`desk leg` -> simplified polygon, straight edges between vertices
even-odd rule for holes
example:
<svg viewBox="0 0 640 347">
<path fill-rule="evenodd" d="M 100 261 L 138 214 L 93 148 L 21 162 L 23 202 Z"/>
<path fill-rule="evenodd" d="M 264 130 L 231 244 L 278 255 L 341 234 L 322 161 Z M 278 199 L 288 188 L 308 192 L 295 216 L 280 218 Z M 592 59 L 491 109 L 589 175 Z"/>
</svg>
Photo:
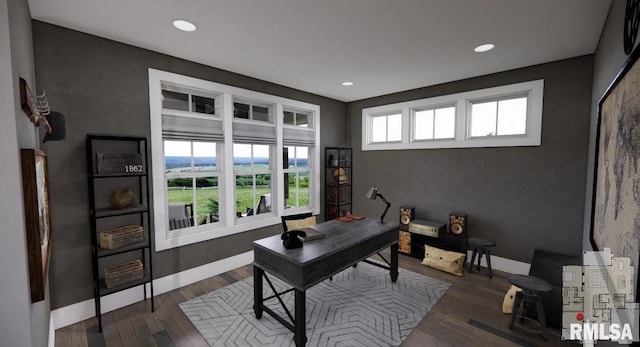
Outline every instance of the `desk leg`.
<svg viewBox="0 0 640 347">
<path fill-rule="evenodd" d="M 390 248 L 391 254 L 391 267 L 390 274 L 392 282 L 396 282 L 398 277 L 398 256 L 399 244 L 397 243 L 393 243 Z"/>
<path fill-rule="evenodd" d="M 306 340 L 306 295 L 305 291 L 301 290 L 295 289 L 295 307 L 294 338 L 296 347 L 301 347 L 305 346 Z"/>
<path fill-rule="evenodd" d="M 261 319 L 263 311 L 262 305 L 263 303 L 263 278 L 264 270 L 255 265 L 253 266 L 254 276 L 254 303 L 253 308 L 257 319 Z"/>
</svg>

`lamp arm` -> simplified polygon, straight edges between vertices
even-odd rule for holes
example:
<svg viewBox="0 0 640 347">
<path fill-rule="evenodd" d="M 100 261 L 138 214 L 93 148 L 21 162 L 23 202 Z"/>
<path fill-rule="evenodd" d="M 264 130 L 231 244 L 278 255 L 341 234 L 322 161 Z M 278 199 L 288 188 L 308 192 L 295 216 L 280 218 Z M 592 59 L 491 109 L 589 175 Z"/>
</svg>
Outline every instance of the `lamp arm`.
<svg viewBox="0 0 640 347">
<path fill-rule="evenodd" d="M 378 193 L 377 196 L 380 197 L 383 202 L 386 203 L 386 207 L 382 215 L 381 216 L 380 222 L 383 223 L 384 223 L 383 221 L 386 214 L 391 205 L 391 203 L 384 198 L 384 196 Z"/>
</svg>

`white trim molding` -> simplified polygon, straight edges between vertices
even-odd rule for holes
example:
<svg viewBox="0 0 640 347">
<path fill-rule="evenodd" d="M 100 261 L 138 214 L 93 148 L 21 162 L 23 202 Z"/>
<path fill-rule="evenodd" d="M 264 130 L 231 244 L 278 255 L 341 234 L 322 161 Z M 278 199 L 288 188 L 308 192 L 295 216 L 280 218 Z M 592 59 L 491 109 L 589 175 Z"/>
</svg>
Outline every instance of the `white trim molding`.
<svg viewBox="0 0 640 347">
<path fill-rule="evenodd" d="M 367 108 L 362 109 L 362 150 L 393 150 L 416 149 L 452 148 L 494 147 L 529 146 L 537 146 L 541 145 L 542 120 L 544 79 L 531 81 L 429 98 Z M 470 129 L 471 104 L 478 101 L 512 97 L 515 96 L 527 96 L 526 133 L 522 135 L 511 135 L 470 137 Z M 455 106 L 455 137 L 450 139 L 418 140 L 412 139 L 415 125 L 412 121 L 412 115 L 417 110 L 442 107 L 443 106 Z M 402 114 L 402 137 L 401 141 L 373 142 L 373 119 L 377 116 L 388 115 L 391 114 Z"/>
<path fill-rule="evenodd" d="M 310 177 L 309 196 L 309 205 L 302 208 L 305 212 L 320 214 L 320 109 L 318 105 L 181 75 L 149 68 L 150 140 L 153 184 L 152 188 L 154 199 L 153 203 L 156 251 L 160 251 L 282 223 L 279 216 L 292 212 L 285 208 L 284 181 L 280 178 L 284 173 L 282 167 L 283 127 L 284 110 L 304 111 L 310 118 L 312 127 L 303 131 L 314 132 L 314 144 L 309 152 Z M 169 114 L 193 118 L 211 118 L 222 122 L 223 141 L 217 143 L 221 148 L 218 159 L 220 170 L 218 174 L 221 184 L 219 188 L 220 218 L 218 222 L 180 229 L 170 230 L 168 220 L 167 194 L 164 163 L 163 115 Z M 271 212 L 236 219 L 235 183 L 233 156 L 233 124 L 253 124 L 252 121 L 234 118 L 233 101 L 245 101 L 260 105 L 268 105 L 275 116 L 274 121 L 264 124 L 276 128 L 273 148 L 278 154 L 273 156 L 272 170 L 277 178 L 273 180 L 271 196 L 272 206 Z M 204 115 L 191 112 L 163 109 L 163 89 L 209 96 L 215 99 L 215 115 Z"/>
<path fill-rule="evenodd" d="M 167 292 L 196 282 L 252 263 L 253 261 L 253 250 L 227 258 L 153 280 L 154 290 L 154 297 Z M 50 315 L 50 321 L 51 331 L 91 318 L 95 316 L 95 303 L 94 299 L 87 300 L 53 310 Z M 101 307 L 103 314 L 134 303 L 144 300 L 142 286 L 139 286 L 101 297 Z M 50 344 L 53 339 L 49 338 Z M 147 291 L 149 294 L 149 287 Z"/>
</svg>

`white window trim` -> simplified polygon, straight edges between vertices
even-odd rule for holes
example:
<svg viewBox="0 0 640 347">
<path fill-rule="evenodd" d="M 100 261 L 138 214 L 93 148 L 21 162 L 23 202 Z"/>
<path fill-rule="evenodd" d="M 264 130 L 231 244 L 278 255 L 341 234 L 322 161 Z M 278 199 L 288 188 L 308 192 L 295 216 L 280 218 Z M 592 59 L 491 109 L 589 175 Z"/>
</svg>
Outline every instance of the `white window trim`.
<svg viewBox="0 0 640 347">
<path fill-rule="evenodd" d="M 416 149 L 491 147 L 532 146 L 541 146 L 542 117 L 544 79 L 532 81 L 436 97 L 366 108 L 362 110 L 362 150 L 393 150 Z M 471 101 L 475 101 L 517 94 L 528 95 L 526 135 L 511 135 L 470 138 L 468 129 L 470 122 L 470 107 Z M 456 109 L 455 132 L 455 139 L 441 139 L 413 141 L 411 138 L 413 133 L 412 115 L 414 109 L 420 109 L 438 107 L 444 104 L 455 105 Z M 402 140 L 394 142 L 372 142 L 372 120 L 376 116 L 398 112 L 398 110 L 402 110 Z"/>
<path fill-rule="evenodd" d="M 155 234 L 155 250 L 159 251 L 282 223 L 279 216 L 303 212 L 320 213 L 320 106 L 312 104 L 231 86 L 149 68 L 150 131 L 153 186 L 152 184 Z M 215 101 L 221 103 L 221 115 L 223 121 L 224 139 L 219 172 L 222 183 L 219 191 L 220 207 L 220 222 L 197 226 L 187 229 L 169 230 L 164 173 L 164 158 L 162 128 L 162 83 L 184 86 L 188 89 L 202 91 L 218 95 Z M 235 176 L 233 170 L 233 152 L 232 123 L 238 120 L 233 118 L 233 104 L 234 98 L 275 105 L 276 147 L 276 155 L 273 162 L 275 178 L 272 182 L 272 212 L 263 214 L 244 220 L 235 220 L 235 208 L 228 208 L 235 206 Z M 310 154 L 311 178 L 314 183 L 310 190 L 312 207 L 284 209 L 284 181 L 282 167 L 283 157 L 281 151 L 283 145 L 282 118 L 284 109 L 306 110 L 313 119 L 313 131 L 315 131 L 315 146 Z"/>
</svg>

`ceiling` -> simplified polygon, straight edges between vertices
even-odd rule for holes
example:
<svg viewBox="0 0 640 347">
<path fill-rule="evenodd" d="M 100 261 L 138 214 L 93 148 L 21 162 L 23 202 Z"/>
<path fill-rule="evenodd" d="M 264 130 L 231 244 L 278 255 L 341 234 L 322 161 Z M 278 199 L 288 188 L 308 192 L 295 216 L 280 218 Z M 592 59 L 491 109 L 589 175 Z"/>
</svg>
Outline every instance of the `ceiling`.
<svg viewBox="0 0 640 347">
<path fill-rule="evenodd" d="M 32 18 L 181 58 L 343 101 L 350 101 L 593 53 L 595 49 L 612 0 L 294 0 L 28 0 Z M 174 19 L 185 19 L 194 23 L 199 29 L 192 33 L 178 31 L 170 25 Z M 485 53 L 475 53 L 472 48 L 485 43 L 493 43 L 497 48 Z M 340 84 L 344 81 L 352 81 L 356 84 L 347 88 Z"/>
</svg>

